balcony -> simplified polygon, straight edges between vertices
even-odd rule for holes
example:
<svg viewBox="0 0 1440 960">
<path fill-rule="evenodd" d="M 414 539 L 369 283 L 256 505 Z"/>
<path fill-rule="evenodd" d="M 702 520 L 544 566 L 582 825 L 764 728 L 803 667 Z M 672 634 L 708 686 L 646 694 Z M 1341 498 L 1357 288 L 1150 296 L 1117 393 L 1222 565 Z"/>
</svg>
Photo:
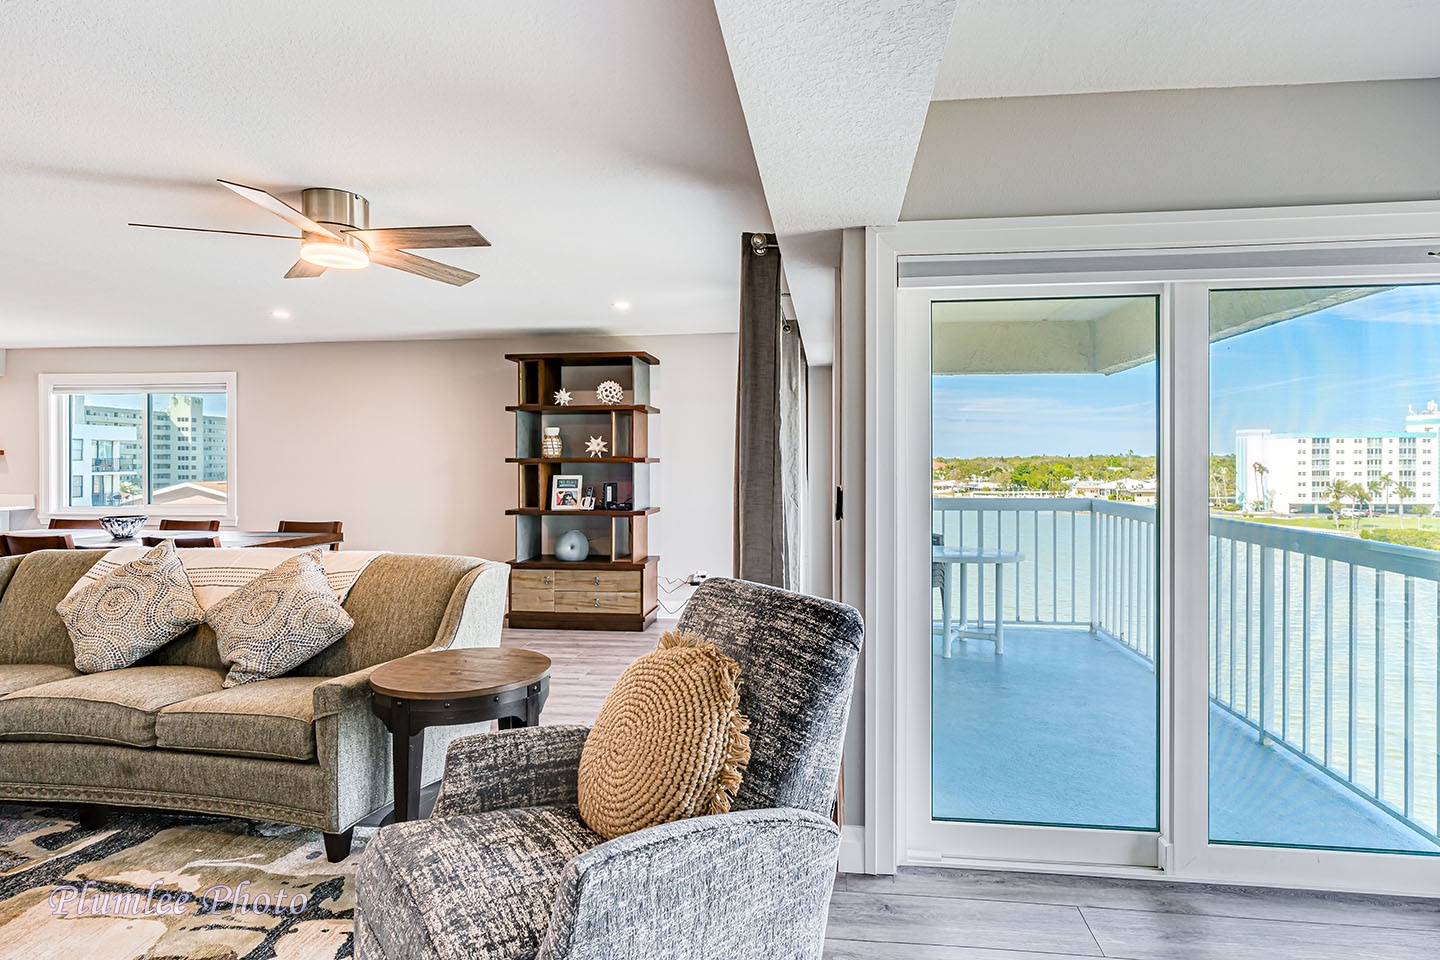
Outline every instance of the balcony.
<svg viewBox="0 0 1440 960">
<path fill-rule="evenodd" d="M 113 457 L 109 458 L 92 458 L 92 473 L 130 473 L 139 471 L 138 459 L 134 457 Z"/>
<path fill-rule="evenodd" d="M 1217 841 L 1440 853 L 1436 706 L 1440 699 L 1440 553 L 1327 533 L 1216 517 L 1211 520 L 1210 713 L 1210 836 Z M 1154 507 L 1086 498 L 936 498 L 932 529 L 949 546 L 999 548 L 1024 554 L 1003 579 L 1004 657 L 985 640 L 955 641 L 951 658 L 941 657 L 939 593 L 935 594 L 933 680 L 934 816 L 941 818 L 1153 828 L 1157 776 L 1155 679 L 1158 542 Z M 990 567 L 957 566 L 952 600 L 994 622 L 996 598 Z"/>
</svg>

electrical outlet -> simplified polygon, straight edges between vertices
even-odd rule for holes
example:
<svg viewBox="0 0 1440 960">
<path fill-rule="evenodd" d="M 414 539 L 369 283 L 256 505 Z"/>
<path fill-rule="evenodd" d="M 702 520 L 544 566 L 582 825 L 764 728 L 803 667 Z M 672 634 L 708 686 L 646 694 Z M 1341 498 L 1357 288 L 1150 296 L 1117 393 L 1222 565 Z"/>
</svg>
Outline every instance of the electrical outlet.
<svg viewBox="0 0 1440 960">
<path fill-rule="evenodd" d="M 708 578 L 708 574 L 704 571 L 697 571 L 692 573 L 688 576 L 686 581 L 689 585 L 698 586 Z"/>
</svg>

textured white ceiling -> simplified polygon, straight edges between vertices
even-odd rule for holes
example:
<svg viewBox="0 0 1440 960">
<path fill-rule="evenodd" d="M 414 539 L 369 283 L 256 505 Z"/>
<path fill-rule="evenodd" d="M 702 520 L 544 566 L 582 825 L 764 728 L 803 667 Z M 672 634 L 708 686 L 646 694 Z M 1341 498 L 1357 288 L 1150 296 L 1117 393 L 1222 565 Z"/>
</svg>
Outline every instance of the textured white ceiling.
<svg viewBox="0 0 1440 960">
<path fill-rule="evenodd" d="M 1161 89 L 1299 84 L 1440 76 L 1440 3 L 1435 0 L 1050 0 L 959 0 L 933 99 L 942 100 Z"/>
<path fill-rule="evenodd" d="M 956 0 L 716 0 L 715 4 L 775 226 L 782 235 L 896 221 L 898 217 Z"/>
<path fill-rule="evenodd" d="M 733 330 L 738 310 L 739 235 L 771 225 L 714 11 L 708 3 L 546 0 L 396 3 L 379 0 L 189 4 L 151 1 L 120 4 L 0 3 L 0 347 L 62 344 L 178 344 L 466 335 L 505 331 L 684 332 Z M 346 187 L 370 198 L 373 226 L 472 223 L 494 243 L 493 248 L 435 252 L 435 257 L 477 271 L 481 278 L 461 289 L 380 268 L 307 280 L 283 280 L 297 249 L 283 241 L 135 230 L 129 220 L 284 233 L 285 225 L 213 183 L 218 176 L 289 194 L 311 185 Z M 634 304 L 623 316 L 609 306 L 619 298 Z M 269 317 L 274 307 L 293 312 L 287 323 Z"/>
</svg>

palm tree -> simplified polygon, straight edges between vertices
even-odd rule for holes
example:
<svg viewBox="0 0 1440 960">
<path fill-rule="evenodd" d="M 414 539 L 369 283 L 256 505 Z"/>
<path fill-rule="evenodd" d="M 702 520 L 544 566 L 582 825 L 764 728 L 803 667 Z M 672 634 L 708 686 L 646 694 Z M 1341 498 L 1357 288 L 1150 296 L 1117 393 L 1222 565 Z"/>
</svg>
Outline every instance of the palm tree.
<svg viewBox="0 0 1440 960">
<path fill-rule="evenodd" d="M 1255 472 L 1259 489 L 1261 510 L 1268 510 L 1268 494 L 1264 485 L 1264 481 L 1265 475 L 1269 472 L 1267 467 L 1263 463 L 1256 461 L 1252 466 L 1253 471 Z"/>
<path fill-rule="evenodd" d="M 1348 493 L 1348 482 L 1341 480 L 1333 480 L 1326 489 L 1327 495 L 1326 507 L 1330 510 L 1337 532 L 1340 528 L 1341 514 Z"/>
<path fill-rule="evenodd" d="M 1395 487 L 1396 482 L 1389 473 L 1385 473 L 1380 476 L 1378 483 L 1383 500 L 1385 512 L 1388 516 L 1389 510 L 1390 491 Z"/>
<path fill-rule="evenodd" d="M 1415 496 L 1415 490 L 1407 484 L 1400 482 L 1395 486 L 1395 492 L 1400 501 L 1399 508 L 1400 525 L 1403 530 L 1405 513 L 1406 501 Z"/>
</svg>

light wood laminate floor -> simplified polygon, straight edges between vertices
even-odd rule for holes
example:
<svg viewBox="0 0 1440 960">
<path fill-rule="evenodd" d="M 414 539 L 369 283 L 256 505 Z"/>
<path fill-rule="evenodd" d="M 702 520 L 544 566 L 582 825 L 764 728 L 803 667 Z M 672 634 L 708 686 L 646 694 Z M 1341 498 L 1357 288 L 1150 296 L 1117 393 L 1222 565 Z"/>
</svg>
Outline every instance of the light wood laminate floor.
<svg viewBox="0 0 1440 960">
<path fill-rule="evenodd" d="M 1094 957 L 1152 960 L 1435 960 L 1440 956 L 1440 899 L 1410 899 L 1010 872 L 905 867 L 894 877 L 840 874 L 831 903 L 826 960 L 1069 960 Z M 501 644 L 536 650 L 552 658 L 551 694 L 543 714 L 543 724 L 592 723 L 611 686 L 628 664 L 654 648 L 659 634 L 675 622 L 662 620 L 643 633 L 506 630 Z"/>
</svg>

